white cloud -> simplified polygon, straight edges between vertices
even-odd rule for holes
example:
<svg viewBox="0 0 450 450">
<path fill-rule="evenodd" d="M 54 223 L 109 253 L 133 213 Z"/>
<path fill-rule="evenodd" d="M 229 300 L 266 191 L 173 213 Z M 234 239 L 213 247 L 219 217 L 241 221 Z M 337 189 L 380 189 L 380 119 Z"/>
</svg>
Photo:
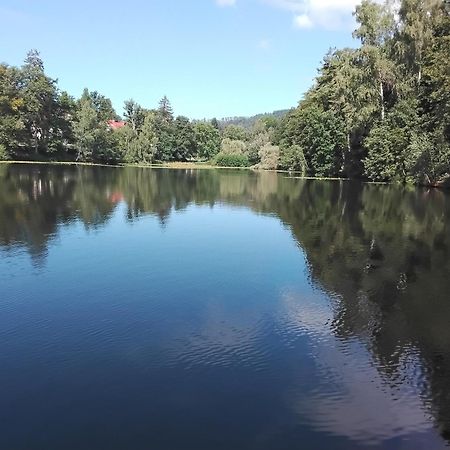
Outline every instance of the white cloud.
<svg viewBox="0 0 450 450">
<path fill-rule="evenodd" d="M 234 6 L 236 4 L 236 0 L 216 0 L 216 4 L 221 7 L 225 7 Z"/>
<path fill-rule="evenodd" d="M 301 15 L 296 15 L 294 18 L 294 25 L 299 28 L 312 28 L 314 24 L 310 18 L 307 14 L 299 14 Z"/>
<path fill-rule="evenodd" d="M 294 25 L 300 28 L 310 28 L 314 26 L 329 29 L 338 29 L 351 27 L 354 24 L 352 14 L 356 5 L 360 3 L 360 0 L 261 0 L 266 3 L 275 7 L 291 12 L 294 16 Z"/>
</svg>

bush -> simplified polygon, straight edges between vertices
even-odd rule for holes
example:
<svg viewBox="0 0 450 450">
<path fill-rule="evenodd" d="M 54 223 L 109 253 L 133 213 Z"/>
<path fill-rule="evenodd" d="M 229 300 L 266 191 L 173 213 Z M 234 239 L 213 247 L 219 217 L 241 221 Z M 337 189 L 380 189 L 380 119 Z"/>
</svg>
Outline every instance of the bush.
<svg viewBox="0 0 450 450">
<path fill-rule="evenodd" d="M 279 161 L 280 155 L 280 148 L 269 143 L 267 143 L 260 149 L 258 153 L 260 158 L 260 162 L 258 166 L 263 169 L 269 169 L 274 170 L 278 168 Z"/>
<path fill-rule="evenodd" d="M 245 142 L 240 140 L 233 140 L 228 138 L 224 138 L 221 144 L 221 149 L 220 153 L 226 155 L 242 155 L 246 153 L 247 146 Z"/>
<path fill-rule="evenodd" d="M 411 180 L 417 184 L 432 185 L 439 185 L 450 178 L 450 145 L 445 141 L 442 130 L 437 130 L 433 133 L 420 132 L 420 134 L 413 132 L 411 141 L 407 151 L 408 156 L 407 163 L 408 172 Z"/>
<path fill-rule="evenodd" d="M 2 144 L 0 144 L 0 161 L 4 161 L 9 159 L 9 155 L 7 151 L 5 146 Z"/>
<path fill-rule="evenodd" d="M 303 149 L 298 145 L 294 145 L 289 147 L 281 149 L 280 156 L 279 166 L 281 169 L 300 172 L 305 177 L 308 168 L 306 159 L 304 155 Z"/>
<path fill-rule="evenodd" d="M 239 154 L 228 154 L 220 153 L 215 157 L 214 161 L 216 165 L 224 167 L 248 167 L 250 164 L 247 156 Z"/>
</svg>

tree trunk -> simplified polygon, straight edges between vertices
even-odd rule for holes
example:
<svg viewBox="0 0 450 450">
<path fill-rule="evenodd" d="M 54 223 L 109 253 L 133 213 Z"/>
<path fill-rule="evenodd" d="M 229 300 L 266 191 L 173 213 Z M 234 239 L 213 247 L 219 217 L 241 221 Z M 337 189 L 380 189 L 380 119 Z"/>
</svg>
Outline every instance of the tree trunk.
<svg viewBox="0 0 450 450">
<path fill-rule="evenodd" d="M 38 138 L 37 134 L 35 134 L 34 139 L 34 145 L 35 153 L 38 154 L 39 144 Z"/>
<path fill-rule="evenodd" d="M 345 172 L 347 164 L 347 160 L 350 158 L 351 152 L 351 145 L 350 132 L 347 132 L 346 136 L 347 146 L 346 150 L 344 149 L 342 153 L 342 161 L 341 170 L 342 176 Z"/>
<path fill-rule="evenodd" d="M 31 132 L 33 140 L 33 144 L 35 153 L 38 154 L 38 133 L 37 128 L 35 122 L 33 122 L 31 128 Z"/>
<path fill-rule="evenodd" d="M 383 82 L 381 80 L 380 83 L 380 93 L 381 111 L 381 120 L 384 121 L 385 115 L 384 98 Z"/>
</svg>

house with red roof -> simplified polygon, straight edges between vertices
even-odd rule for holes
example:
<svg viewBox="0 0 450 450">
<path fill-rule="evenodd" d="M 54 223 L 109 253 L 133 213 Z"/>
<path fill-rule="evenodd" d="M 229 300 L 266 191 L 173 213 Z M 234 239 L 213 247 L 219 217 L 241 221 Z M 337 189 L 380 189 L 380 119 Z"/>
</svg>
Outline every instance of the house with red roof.
<svg viewBox="0 0 450 450">
<path fill-rule="evenodd" d="M 125 126 L 126 124 L 126 122 L 124 121 L 108 120 L 108 122 L 107 122 L 110 129 L 114 130 L 119 129 Z"/>
</svg>

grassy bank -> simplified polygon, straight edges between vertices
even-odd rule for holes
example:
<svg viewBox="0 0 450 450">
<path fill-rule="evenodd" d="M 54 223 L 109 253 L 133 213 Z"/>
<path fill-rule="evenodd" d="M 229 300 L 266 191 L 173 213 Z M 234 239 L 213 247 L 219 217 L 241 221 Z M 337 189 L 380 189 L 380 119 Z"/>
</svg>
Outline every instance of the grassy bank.
<svg viewBox="0 0 450 450">
<path fill-rule="evenodd" d="M 172 162 L 148 164 L 129 164 L 125 163 L 115 164 L 107 164 L 87 162 L 67 161 L 53 161 L 45 160 L 41 161 L 37 160 L 0 160 L 0 164 L 36 164 L 57 165 L 76 165 L 83 166 L 106 167 L 129 167 L 152 168 L 181 169 L 224 169 L 247 170 L 256 170 L 249 167 L 226 167 L 213 165 L 209 163 L 193 162 Z"/>
</svg>

